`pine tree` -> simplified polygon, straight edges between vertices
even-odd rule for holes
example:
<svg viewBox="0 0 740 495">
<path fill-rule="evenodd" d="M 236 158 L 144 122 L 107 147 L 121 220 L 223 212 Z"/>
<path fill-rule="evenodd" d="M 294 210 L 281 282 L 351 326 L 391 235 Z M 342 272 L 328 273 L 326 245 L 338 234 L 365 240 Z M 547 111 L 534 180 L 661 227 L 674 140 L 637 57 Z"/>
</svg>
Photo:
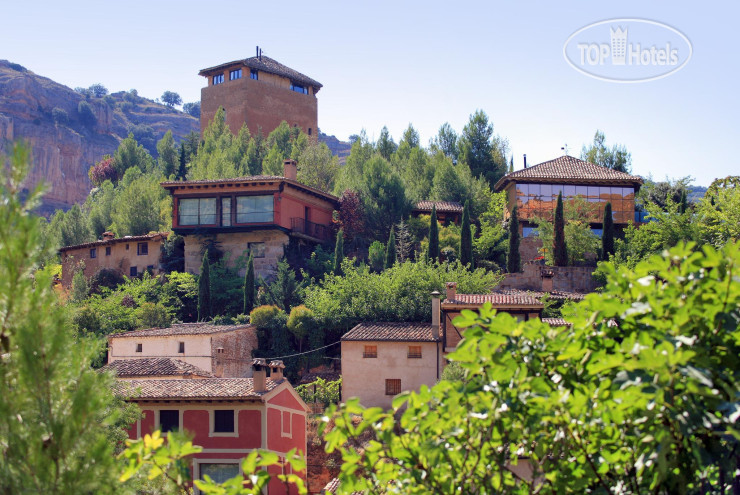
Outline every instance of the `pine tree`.
<svg viewBox="0 0 740 495">
<path fill-rule="evenodd" d="M 343 230 L 338 230 L 336 242 L 334 256 L 334 260 L 333 273 L 336 275 L 342 275 L 342 262 L 344 258 L 343 245 L 344 241 L 344 237 Z"/>
<path fill-rule="evenodd" d="M 179 164 L 177 174 L 177 180 L 185 180 L 187 174 L 185 144 L 181 142 L 180 147 L 179 160 Z"/>
<path fill-rule="evenodd" d="M 251 313 L 252 309 L 254 309 L 255 297 L 255 284 L 254 263 L 253 254 L 250 252 L 247 265 L 244 282 L 244 297 L 243 314 L 247 315 Z"/>
<path fill-rule="evenodd" d="M 460 243 L 460 260 L 463 266 L 469 265 L 472 269 L 473 258 L 472 243 L 472 236 L 469 209 L 470 211 L 469 201 L 466 201 L 463 212 Z"/>
<path fill-rule="evenodd" d="M 564 230 L 564 210 L 562 197 L 562 193 L 559 193 L 556 207 L 554 227 L 553 256 L 555 266 L 567 266 L 568 262 L 567 246 L 566 246 Z"/>
<path fill-rule="evenodd" d="M 509 273 L 521 272 L 521 258 L 519 250 L 520 241 L 518 215 L 518 208 L 516 205 L 513 209 L 509 222 L 509 242 L 507 260 L 507 269 Z"/>
<path fill-rule="evenodd" d="M 389 238 L 386 248 L 385 263 L 385 268 L 392 268 L 396 261 L 396 250 L 395 231 L 392 225 Z"/>
<path fill-rule="evenodd" d="M 439 259 L 439 234 L 438 227 L 436 210 L 436 206 L 433 206 L 430 219 L 429 238 L 429 243 L 427 251 L 427 258 L 433 262 L 437 262 Z"/>
<path fill-rule="evenodd" d="M 688 206 L 687 193 L 685 189 L 683 190 L 682 191 L 679 206 L 679 212 L 680 214 L 684 214 L 687 210 Z"/>
<path fill-rule="evenodd" d="M 602 239 L 602 247 L 601 252 L 602 260 L 608 260 L 610 255 L 614 254 L 614 228 L 611 203 L 607 202 L 605 206 L 604 213 Z"/>
<path fill-rule="evenodd" d="M 205 251 L 203 257 L 198 285 L 198 321 L 204 321 L 208 319 L 212 316 L 211 286 L 210 281 L 210 265 L 207 251 Z"/>
</svg>

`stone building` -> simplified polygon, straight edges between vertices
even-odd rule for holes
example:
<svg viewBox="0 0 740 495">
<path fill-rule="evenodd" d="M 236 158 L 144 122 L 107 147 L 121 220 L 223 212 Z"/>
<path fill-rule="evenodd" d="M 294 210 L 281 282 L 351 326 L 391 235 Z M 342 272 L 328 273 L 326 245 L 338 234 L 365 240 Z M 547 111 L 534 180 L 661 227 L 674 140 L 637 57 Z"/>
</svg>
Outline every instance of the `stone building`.
<svg viewBox="0 0 740 495">
<path fill-rule="evenodd" d="M 201 134 L 213 119 L 219 107 L 223 107 L 226 112 L 226 125 L 236 134 L 245 123 L 252 134 L 262 133 L 265 137 L 285 120 L 291 127 L 297 127 L 310 136 L 318 137 L 317 99 L 316 95 L 322 86 L 319 82 L 262 54 L 258 46 L 256 56 L 241 60 L 232 61 L 201 70 L 199 74 L 207 79 L 208 85 L 201 90 L 201 109 L 200 122 Z"/>
<path fill-rule="evenodd" d="M 64 287 L 70 287 L 75 273 L 81 269 L 88 279 L 103 269 L 111 269 L 122 275 L 134 277 L 148 271 L 155 274 L 161 271 L 160 262 L 162 242 L 168 238 L 168 233 L 163 232 L 139 236 L 127 236 L 117 239 L 112 232 L 104 232 L 102 240 L 73 246 L 64 247 L 60 249 L 62 265 L 62 283 Z"/>
<path fill-rule="evenodd" d="M 229 263 L 243 271 L 249 251 L 254 256 L 255 275 L 267 277 L 274 273 L 278 262 L 285 255 L 285 249 L 291 239 L 298 244 L 311 247 L 320 243 L 330 243 L 333 233 L 331 229 L 333 211 L 339 206 L 339 198 L 296 181 L 297 165 L 292 159 L 284 162 L 284 176 L 254 176 L 231 179 L 163 182 L 161 186 L 169 191 L 173 199 L 173 231 L 185 238 L 185 271 L 199 273 L 205 244 L 211 242 L 228 255 Z"/>
</svg>

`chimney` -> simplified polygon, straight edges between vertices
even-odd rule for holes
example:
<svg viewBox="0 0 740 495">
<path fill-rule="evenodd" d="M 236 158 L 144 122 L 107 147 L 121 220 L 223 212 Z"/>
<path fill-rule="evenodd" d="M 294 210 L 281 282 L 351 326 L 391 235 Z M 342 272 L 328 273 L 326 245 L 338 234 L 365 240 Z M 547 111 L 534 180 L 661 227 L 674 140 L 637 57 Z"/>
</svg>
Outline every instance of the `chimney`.
<svg viewBox="0 0 740 495">
<path fill-rule="evenodd" d="M 267 391 L 266 386 L 266 376 L 267 364 L 265 358 L 257 358 L 252 361 L 253 379 L 253 388 L 256 393 L 263 393 Z"/>
<path fill-rule="evenodd" d="M 297 179 L 297 164 L 295 160 L 287 159 L 283 162 L 284 168 L 284 177 L 288 179 L 295 180 Z"/>
<path fill-rule="evenodd" d="M 446 299 L 451 300 L 455 300 L 456 296 L 457 283 L 455 282 L 447 282 L 446 285 Z"/>
<path fill-rule="evenodd" d="M 527 156 L 525 153 L 523 156 L 523 161 L 524 169 L 528 168 L 527 167 Z"/>
<path fill-rule="evenodd" d="M 553 285 L 554 271 L 547 269 L 542 269 L 541 273 L 542 283 L 542 291 L 549 293 L 553 291 Z"/>
<path fill-rule="evenodd" d="M 440 327 L 440 299 L 441 293 L 435 290 L 431 293 L 432 299 L 432 335 L 435 340 L 439 339 L 440 333 L 439 331 Z"/>
<path fill-rule="evenodd" d="M 274 381 L 280 381 L 284 379 L 283 372 L 285 366 L 281 360 L 275 360 L 271 361 L 269 365 L 271 369 L 271 376 L 270 378 Z"/>
<path fill-rule="evenodd" d="M 214 375 L 217 377 L 223 377 L 224 373 L 224 358 L 223 360 L 224 352 L 224 348 L 219 346 L 216 350 L 215 364 L 215 368 Z"/>
<path fill-rule="evenodd" d="M 107 231 L 102 234 L 102 240 L 106 241 L 107 240 L 111 240 L 115 238 L 115 234 L 114 233 L 110 231 Z"/>
</svg>

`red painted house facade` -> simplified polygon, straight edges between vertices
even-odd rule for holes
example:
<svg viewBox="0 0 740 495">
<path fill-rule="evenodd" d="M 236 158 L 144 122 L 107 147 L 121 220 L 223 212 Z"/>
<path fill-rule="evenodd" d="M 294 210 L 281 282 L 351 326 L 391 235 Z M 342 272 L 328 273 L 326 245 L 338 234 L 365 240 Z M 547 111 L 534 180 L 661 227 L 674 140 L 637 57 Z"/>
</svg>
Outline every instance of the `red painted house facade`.
<svg viewBox="0 0 740 495">
<path fill-rule="evenodd" d="M 275 361 L 269 364 L 272 370 L 271 378 L 266 378 L 266 365 L 264 360 L 255 360 L 253 378 L 150 379 L 144 380 L 118 380 L 115 392 L 140 406 L 143 416 L 129 428 L 129 438 L 140 438 L 158 429 L 164 433 L 176 429 L 189 431 L 193 436 L 193 444 L 203 447 L 203 451 L 192 456 L 191 472 L 193 479 L 201 479 L 206 474 L 216 481 L 223 481 L 240 473 L 241 460 L 255 449 L 265 449 L 276 453 L 283 459 L 289 450 L 296 449 L 304 457 L 307 450 L 306 439 L 306 422 L 309 409 L 282 374 L 283 362 Z M 274 477 L 268 486 L 268 493 L 286 493 L 286 486 Z M 275 466 L 268 471 L 272 474 L 290 474 L 290 465 L 281 467 Z M 288 493 L 297 493 L 293 486 Z M 297 474 L 305 479 L 306 472 Z"/>
</svg>

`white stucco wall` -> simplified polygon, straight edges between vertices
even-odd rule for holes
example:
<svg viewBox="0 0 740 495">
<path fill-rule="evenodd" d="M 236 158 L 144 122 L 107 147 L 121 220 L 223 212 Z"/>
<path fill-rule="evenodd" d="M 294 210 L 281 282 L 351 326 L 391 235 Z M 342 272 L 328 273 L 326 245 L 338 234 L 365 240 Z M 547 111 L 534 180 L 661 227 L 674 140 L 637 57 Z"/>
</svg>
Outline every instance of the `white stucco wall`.
<svg viewBox="0 0 740 495">
<path fill-rule="evenodd" d="M 109 341 L 108 361 L 112 362 L 118 360 L 163 357 L 178 359 L 209 372 L 215 372 L 212 368 L 211 347 L 211 335 L 173 335 L 175 336 L 152 337 L 123 337 L 119 338 L 111 337 Z M 178 353 L 180 341 L 185 343 L 185 353 Z M 142 352 L 135 352 L 138 343 L 142 343 Z"/>
</svg>

